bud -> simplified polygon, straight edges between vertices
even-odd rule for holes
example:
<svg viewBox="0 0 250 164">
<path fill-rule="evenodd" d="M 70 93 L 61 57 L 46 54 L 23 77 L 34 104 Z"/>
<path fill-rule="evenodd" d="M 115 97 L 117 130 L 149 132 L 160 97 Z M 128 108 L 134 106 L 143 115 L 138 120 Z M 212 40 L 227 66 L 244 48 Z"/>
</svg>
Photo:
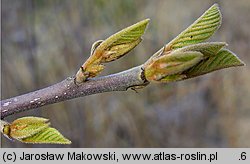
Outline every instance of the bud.
<svg viewBox="0 0 250 164">
<path fill-rule="evenodd" d="M 60 144 L 69 144 L 72 142 L 60 134 L 56 129 L 49 127 L 50 124 L 48 119 L 44 118 L 36 117 L 29 116 L 31 117 L 25 117 L 17 119 L 11 123 L 8 123 L 2 120 L 0 120 L 0 125 L 1 131 L 7 138 L 11 139 L 15 139 L 22 142 L 27 143 L 39 143 Z"/>
<path fill-rule="evenodd" d="M 17 119 L 10 124 L 9 129 L 10 127 L 10 131 L 9 135 L 11 138 L 20 139 L 25 138 L 37 133 L 42 130 L 48 127 L 50 124 L 48 119 L 36 117 L 25 117 Z"/>
<path fill-rule="evenodd" d="M 139 22 L 131 26 L 126 28 L 111 36 L 105 40 L 104 41 L 100 40 L 96 42 L 92 45 L 90 57 L 87 60 L 82 66 L 79 70 L 76 75 L 76 83 L 79 84 L 83 82 L 88 78 L 97 76 L 104 68 L 103 62 L 104 63 L 110 62 L 120 58 L 136 47 L 142 40 L 142 36 L 144 33 L 149 22 L 149 18 Z"/>
<path fill-rule="evenodd" d="M 200 62 L 203 58 L 203 54 L 199 52 L 195 51 L 174 51 L 166 55 L 161 56 L 152 60 L 151 59 L 151 63 L 145 66 L 145 76 L 148 81 L 155 81 L 166 82 L 164 81 L 165 80 L 161 81 L 168 76 L 172 75 L 171 77 L 175 79 L 176 77 L 178 80 L 179 77 L 183 78 L 183 76 L 178 76 L 178 78 L 176 74 L 179 74 L 195 65 Z M 176 75 L 176 76 L 172 76 L 175 75 Z"/>
</svg>

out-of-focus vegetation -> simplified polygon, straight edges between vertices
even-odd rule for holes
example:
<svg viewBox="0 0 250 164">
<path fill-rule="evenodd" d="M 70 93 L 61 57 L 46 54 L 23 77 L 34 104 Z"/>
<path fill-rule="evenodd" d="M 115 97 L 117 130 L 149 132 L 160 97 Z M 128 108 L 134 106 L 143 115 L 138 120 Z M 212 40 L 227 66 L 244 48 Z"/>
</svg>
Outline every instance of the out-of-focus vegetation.
<svg viewBox="0 0 250 164">
<path fill-rule="evenodd" d="M 51 122 L 61 133 L 72 141 L 72 145 L 33 145 L 10 141 L 2 137 L 1 146 L 6 147 L 250 147 L 250 80 L 248 63 L 250 62 L 249 52 L 250 38 L 250 0 L 219 0 L 219 4 L 223 15 L 222 26 L 212 39 L 218 41 L 225 41 L 229 44 L 229 48 L 238 55 L 248 65 L 240 68 L 222 70 L 196 78 L 167 85 L 163 84 L 152 84 L 142 90 L 138 94 L 132 91 L 105 93 L 76 99 L 48 106 L 14 115 L 6 118 L 10 122 L 19 117 L 31 115 L 49 118 Z M 76 73 L 82 63 L 89 55 L 92 43 L 97 40 L 104 39 L 123 28 L 146 18 L 151 18 L 151 22 L 142 42 L 138 47 L 125 57 L 108 65 L 102 75 L 118 72 L 143 63 L 157 50 L 177 35 L 191 23 L 216 1 L 168 0 L 155 1 L 145 0 L 124 0 L 119 1 L 113 0 L 55 0 L 51 1 L 35 0 L 2 0 L 2 20 L 1 89 L 1 99 L 12 97 L 48 86 Z"/>
</svg>

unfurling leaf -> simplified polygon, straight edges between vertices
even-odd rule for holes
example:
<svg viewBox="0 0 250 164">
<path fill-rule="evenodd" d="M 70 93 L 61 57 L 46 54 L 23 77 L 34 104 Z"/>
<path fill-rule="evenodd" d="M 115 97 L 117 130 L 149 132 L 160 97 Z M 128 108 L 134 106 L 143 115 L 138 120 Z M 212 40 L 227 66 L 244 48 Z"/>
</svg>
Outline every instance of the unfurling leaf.
<svg viewBox="0 0 250 164">
<path fill-rule="evenodd" d="M 230 67 L 241 66 L 245 65 L 234 53 L 226 49 L 221 49 L 217 54 L 210 57 L 204 60 L 198 64 L 183 73 L 186 75 L 186 78 L 190 78 L 205 74 L 213 71 L 221 69 Z"/>
<path fill-rule="evenodd" d="M 104 63 L 113 61 L 121 57 L 131 50 L 141 42 L 141 38 L 140 38 L 136 40 L 131 42 L 128 44 L 124 44 L 116 45 L 112 46 L 109 50 L 104 52 L 103 57 L 101 62 Z"/>
<path fill-rule="evenodd" d="M 158 58 L 156 57 L 166 54 L 164 53 L 169 53 L 174 50 L 187 46 L 200 43 L 208 39 L 214 34 L 221 24 L 221 18 L 222 20 L 221 14 L 219 8 L 217 4 L 215 4 L 212 6 L 192 24 L 182 32 L 175 38 L 167 44 L 152 56 L 147 62 L 152 62 L 149 60 L 153 60 L 153 58 Z"/>
<path fill-rule="evenodd" d="M 112 61 L 121 57 L 131 50 L 137 45 L 141 42 L 142 38 L 141 38 L 144 33 L 147 26 L 149 22 L 149 18 L 145 20 L 141 21 L 131 26 L 126 28 L 111 36 L 102 42 L 94 49 L 93 54 L 83 65 L 83 68 L 87 71 L 88 71 L 88 67 L 93 63 L 104 63 Z M 111 58 L 110 60 L 110 56 L 112 56 Z"/>
<path fill-rule="evenodd" d="M 41 144 L 71 144 L 71 141 L 70 141 L 60 134 L 56 129 L 52 128 L 49 127 L 37 133 L 36 134 L 26 138 L 20 139 L 21 142 L 27 143 L 31 143 L 36 144 L 36 143 Z"/>
<path fill-rule="evenodd" d="M 10 135 L 12 138 L 19 139 L 28 137 L 35 134 L 40 131 L 46 128 L 50 125 L 49 120 L 45 118 L 33 117 L 25 117 L 17 119 L 10 124 Z"/>
<path fill-rule="evenodd" d="M 147 80 L 152 81 L 168 82 L 181 80 L 186 78 L 186 75 L 181 73 L 189 69 L 197 64 L 201 61 L 206 59 L 217 54 L 220 49 L 224 47 L 227 44 L 223 42 L 212 42 L 208 43 L 202 43 L 191 45 L 172 51 L 167 52 L 167 51 L 162 50 L 157 53 L 161 53 L 161 55 L 156 55 L 158 56 L 152 59 L 149 59 L 144 66 L 145 72 L 145 76 Z"/>
<path fill-rule="evenodd" d="M 204 41 L 211 37 L 214 33 L 219 27 L 221 23 L 221 14 L 219 8 L 217 4 L 215 4 L 212 6 L 200 17 L 191 25 L 177 36 L 176 38 L 171 41 L 165 46 L 165 50 L 168 51 L 186 46 L 193 44 L 196 44 Z"/>
<path fill-rule="evenodd" d="M 176 38 L 171 41 L 157 52 L 145 63 L 143 67 L 145 72 L 145 76 L 147 80 L 152 81 L 166 82 L 170 82 L 182 80 L 210 72 L 216 70 L 228 67 L 236 66 L 240 66 L 244 64 L 232 53 L 228 50 L 222 49 L 227 44 L 223 42 L 216 42 L 200 43 L 210 38 L 219 27 L 221 23 L 221 14 L 219 8 L 217 4 L 212 6 L 200 17 L 191 25 L 177 36 Z M 179 59 L 190 59 L 188 60 L 181 60 Z"/>
<path fill-rule="evenodd" d="M 70 141 L 62 136 L 56 129 L 52 128 L 49 127 L 50 124 L 48 119 L 44 118 L 36 117 L 29 116 L 31 117 L 25 117 L 17 119 L 11 123 L 7 123 L 7 122 L 1 120 L 1 131 L 4 135 L 10 139 L 14 139 L 18 140 L 22 142 L 31 143 L 41 143 L 62 144 L 68 144 L 71 142 Z"/>
<path fill-rule="evenodd" d="M 87 60 L 82 66 L 79 70 L 76 75 L 76 83 L 80 84 L 80 83 L 84 82 L 87 78 L 97 76 L 104 68 L 104 63 L 110 62 L 120 58 L 126 54 L 139 44 L 142 40 L 142 38 L 141 38 L 144 33 L 149 22 L 149 18 L 139 22 L 133 25 L 122 30 L 103 41 L 101 40 L 96 42 L 92 45 L 90 57 Z"/>
<path fill-rule="evenodd" d="M 245 64 L 235 55 L 231 51 L 222 48 L 227 44 L 223 42 L 210 42 L 206 43 L 201 43 L 188 46 L 178 49 L 168 53 L 163 51 L 161 56 L 156 57 L 145 65 L 144 68 L 145 76 L 147 80 L 151 81 L 168 82 L 172 82 L 186 79 L 190 78 L 204 74 L 220 69 L 236 66 L 241 66 Z"/>
</svg>

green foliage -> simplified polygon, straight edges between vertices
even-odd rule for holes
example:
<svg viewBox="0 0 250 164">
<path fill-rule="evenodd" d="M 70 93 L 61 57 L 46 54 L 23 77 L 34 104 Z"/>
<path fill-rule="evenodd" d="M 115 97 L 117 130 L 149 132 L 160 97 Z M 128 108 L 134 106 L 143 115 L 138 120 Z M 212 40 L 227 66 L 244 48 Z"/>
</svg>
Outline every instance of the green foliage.
<svg viewBox="0 0 250 164">
<path fill-rule="evenodd" d="M 237 58 L 238 57 L 228 50 L 222 48 L 226 46 L 226 43 L 222 42 L 214 42 L 200 43 L 211 37 L 221 24 L 221 15 L 217 3 L 211 7 L 199 18 L 190 26 L 182 32 L 175 38 L 157 52 L 144 64 L 145 74 L 146 79 L 150 81 L 167 82 L 172 82 L 182 80 L 193 77 L 208 73 L 216 70 L 225 68 L 229 67 L 245 65 Z"/>
<path fill-rule="evenodd" d="M 215 62 L 221 57 L 214 57 L 221 53 L 217 52 L 227 44 L 223 42 L 201 43 L 211 37 L 219 27 L 221 23 L 221 14 L 218 5 L 214 4 L 190 26 L 178 35 L 178 36 L 157 52 L 144 64 L 145 74 L 146 79 L 150 81 L 170 82 L 184 79 L 206 73 L 216 70 L 232 66 L 239 66 L 232 63 Z M 91 55 L 81 68 L 76 75 L 76 82 L 80 83 L 84 81 L 89 77 L 95 77 L 98 73 L 104 69 L 103 63 L 109 62 L 118 59 L 131 50 L 141 42 L 141 37 L 144 33 L 149 21 L 148 18 L 119 32 L 111 36 L 104 41 L 98 41 L 94 43 L 91 49 Z M 207 63 L 207 62 L 212 60 L 215 63 L 219 64 L 214 69 L 212 64 L 210 68 L 202 65 Z M 193 71 L 188 74 L 183 74 L 188 70 Z"/>
<path fill-rule="evenodd" d="M 207 58 L 198 64 L 183 73 L 186 75 L 186 78 L 189 78 L 201 75 L 217 70 L 225 68 L 239 66 L 243 66 L 244 64 L 234 53 L 229 50 L 225 49 L 220 49 L 219 52 L 212 56 Z"/>
<path fill-rule="evenodd" d="M 56 129 L 50 127 L 43 130 L 36 134 L 26 138 L 21 139 L 20 141 L 26 143 L 31 143 L 36 144 L 34 143 L 44 144 L 42 143 L 51 144 L 71 144 L 71 141 L 70 141 L 61 135 Z"/>
<path fill-rule="evenodd" d="M 131 44 L 132 42 L 141 41 L 142 39 L 141 37 L 144 33 L 149 22 L 149 19 L 145 19 L 131 26 L 126 28 L 111 36 L 107 39 L 100 45 L 100 50 L 101 48 L 104 50 L 112 48 L 114 46 L 126 44 Z"/>
<path fill-rule="evenodd" d="M 31 136 L 48 127 L 50 123 L 48 122 L 49 120 L 45 118 L 31 117 L 25 117 L 17 119 L 10 124 L 10 135 L 12 138 L 19 139 L 25 138 Z"/>
<path fill-rule="evenodd" d="M 209 8 L 202 16 L 198 18 L 195 22 L 182 32 L 174 39 L 166 45 L 166 50 L 176 49 L 190 45 L 199 43 L 204 41 L 211 37 L 214 33 L 219 27 L 221 23 L 221 14 L 219 8 L 217 4 L 215 4 Z"/>
<path fill-rule="evenodd" d="M 139 22 L 118 32 L 110 37 L 103 41 L 101 40 L 96 42 L 92 45 L 90 57 L 87 60 L 82 66 L 79 70 L 76 75 L 76 83 L 80 83 L 84 82 L 87 78 L 97 76 L 104 68 L 103 63 L 105 63 L 113 61 L 120 58 L 126 54 L 138 45 L 142 40 L 142 38 L 141 38 L 144 33 L 149 22 L 149 18 Z"/>
<path fill-rule="evenodd" d="M 29 117 L 25 117 L 17 119 L 11 123 L 8 123 L 1 120 L 1 132 L 7 137 L 11 139 L 15 139 L 26 143 L 40 143 L 59 144 L 70 144 L 71 142 L 60 134 L 56 129 L 49 127 L 50 124 L 48 119 L 44 118 L 36 117 L 31 117 L 33 116 Z"/>
</svg>

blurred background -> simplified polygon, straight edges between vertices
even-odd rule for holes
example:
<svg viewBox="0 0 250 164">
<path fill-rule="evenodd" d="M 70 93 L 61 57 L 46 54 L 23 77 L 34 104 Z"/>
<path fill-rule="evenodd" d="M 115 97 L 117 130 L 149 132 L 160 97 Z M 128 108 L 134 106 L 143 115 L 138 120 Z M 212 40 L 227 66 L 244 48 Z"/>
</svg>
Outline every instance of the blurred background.
<svg viewBox="0 0 250 164">
<path fill-rule="evenodd" d="M 160 0 L 156 1 L 148 0 L 49 0 L 2 0 L 2 20 L 1 83 L 1 100 L 39 89 L 61 81 L 67 77 L 75 74 L 81 64 L 88 58 L 92 43 L 100 39 L 104 39 L 118 31 L 143 19 L 150 18 L 151 22 L 144 37 L 144 41 L 129 54 L 115 62 L 108 64 L 105 70 L 101 75 L 105 75 L 125 70 L 143 63 L 154 53 L 188 26 L 215 2 L 219 3 L 223 16 L 223 24 L 211 41 L 226 41 L 229 45 L 229 49 L 236 53 L 248 66 L 243 67 L 231 68 L 218 71 L 196 78 L 166 85 L 167 84 L 152 84 L 137 93 L 133 91 L 106 93 L 84 97 L 51 105 L 10 116 L 5 119 L 10 122 L 17 118 L 30 115 L 44 117 L 50 119 L 53 127 L 57 128 L 61 133 L 72 141 L 72 145 L 39 145 L 25 144 L 10 141 L 2 136 L 1 147 L 250 147 L 250 78 L 249 73 L 250 53 L 250 0 L 244 0 L 197 1 L 191 0 Z"/>
</svg>

